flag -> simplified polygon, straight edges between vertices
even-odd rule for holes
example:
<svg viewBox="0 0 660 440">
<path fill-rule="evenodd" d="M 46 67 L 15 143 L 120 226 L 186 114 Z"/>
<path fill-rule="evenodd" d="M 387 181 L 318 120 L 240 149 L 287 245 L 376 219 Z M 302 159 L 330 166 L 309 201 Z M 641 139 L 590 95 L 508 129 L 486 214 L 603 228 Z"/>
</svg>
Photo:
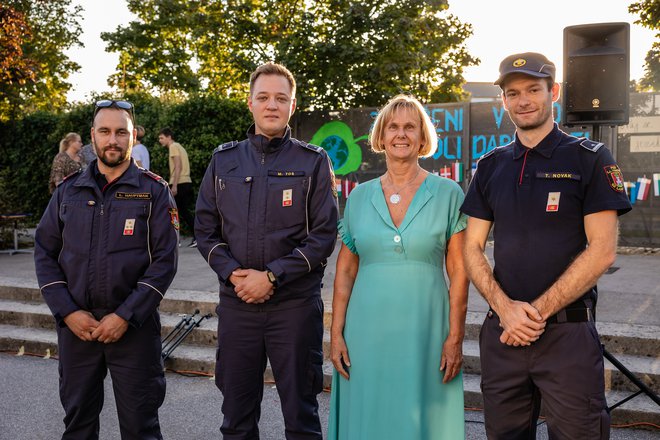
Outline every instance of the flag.
<svg viewBox="0 0 660 440">
<path fill-rule="evenodd" d="M 645 177 L 641 177 L 637 179 L 638 194 L 637 192 L 637 200 L 647 200 L 650 190 L 651 180 Z"/>
<path fill-rule="evenodd" d="M 632 199 L 631 190 L 636 185 L 632 182 L 625 181 L 624 184 L 624 188 L 626 193 L 628 197 Z"/>
<path fill-rule="evenodd" d="M 350 180 L 346 179 L 345 178 L 342 182 L 342 190 L 341 192 L 346 200 L 349 196 L 351 191 L 355 188 L 356 184 L 356 183 Z"/>
<path fill-rule="evenodd" d="M 443 177 L 451 179 L 452 177 L 451 173 L 451 169 L 450 167 L 445 165 L 440 170 L 440 176 Z"/>
<path fill-rule="evenodd" d="M 457 182 L 462 182 L 463 180 L 463 165 L 462 163 L 457 161 L 458 162 L 453 163 L 452 166 L 452 173 L 453 179 Z"/>
<path fill-rule="evenodd" d="M 638 190 L 638 184 L 635 182 L 630 182 L 630 198 L 631 204 L 635 204 L 637 198 Z"/>
<path fill-rule="evenodd" d="M 660 173 L 654 173 L 653 176 L 654 192 L 654 196 L 660 196 Z"/>
<path fill-rule="evenodd" d="M 335 178 L 335 182 L 337 194 L 339 196 L 341 196 L 342 192 L 342 180 L 338 178 Z"/>
</svg>

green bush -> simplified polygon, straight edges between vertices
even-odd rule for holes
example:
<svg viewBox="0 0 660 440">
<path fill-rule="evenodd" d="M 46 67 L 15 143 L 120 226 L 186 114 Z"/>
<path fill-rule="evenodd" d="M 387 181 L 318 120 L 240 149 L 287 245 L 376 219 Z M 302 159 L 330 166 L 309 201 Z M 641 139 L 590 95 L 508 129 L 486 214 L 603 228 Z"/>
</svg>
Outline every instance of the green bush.
<svg viewBox="0 0 660 440">
<path fill-rule="evenodd" d="M 60 140 L 68 132 L 80 133 L 84 143 L 90 142 L 90 132 L 93 110 L 93 103 L 75 105 L 68 112 L 60 113 L 36 112 L 6 123 L 0 123 L 0 213 L 31 213 L 32 225 L 37 223 L 49 200 L 48 181 L 53 158 L 57 154 Z M 144 94 L 130 94 L 125 97 L 135 105 L 136 123 L 145 127 L 146 133 L 143 142 L 150 152 L 153 171 L 167 179 L 169 174 L 166 150 L 158 142 L 158 131 L 167 126 L 174 131 L 176 140 L 183 145 L 189 155 L 193 184 L 196 189 L 200 183 L 214 148 L 224 142 L 243 139 L 252 119 L 245 102 L 210 96 L 196 96 L 181 102 L 169 102 Z"/>
</svg>

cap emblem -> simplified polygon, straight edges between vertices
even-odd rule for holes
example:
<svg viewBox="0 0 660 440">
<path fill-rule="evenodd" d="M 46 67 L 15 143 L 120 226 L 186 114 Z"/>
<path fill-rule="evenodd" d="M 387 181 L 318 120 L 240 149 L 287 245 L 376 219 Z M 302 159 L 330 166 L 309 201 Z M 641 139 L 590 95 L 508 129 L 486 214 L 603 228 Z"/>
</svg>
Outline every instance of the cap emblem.
<svg viewBox="0 0 660 440">
<path fill-rule="evenodd" d="M 526 60 L 521 58 L 519 58 L 514 61 L 513 61 L 512 65 L 517 68 L 524 66 L 526 64 Z"/>
</svg>

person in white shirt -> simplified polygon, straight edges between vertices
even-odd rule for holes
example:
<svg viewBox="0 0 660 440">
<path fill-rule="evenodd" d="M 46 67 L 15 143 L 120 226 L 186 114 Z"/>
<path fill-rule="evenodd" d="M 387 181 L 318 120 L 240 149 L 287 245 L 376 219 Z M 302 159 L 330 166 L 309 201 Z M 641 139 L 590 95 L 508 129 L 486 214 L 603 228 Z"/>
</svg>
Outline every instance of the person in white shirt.
<svg viewBox="0 0 660 440">
<path fill-rule="evenodd" d="M 145 134 L 145 130 L 143 126 L 136 126 L 137 134 L 137 143 L 133 147 L 132 151 L 131 156 L 136 161 L 138 166 L 148 170 L 150 169 L 150 158 L 148 150 L 146 146 L 142 144 L 142 140 Z"/>
</svg>

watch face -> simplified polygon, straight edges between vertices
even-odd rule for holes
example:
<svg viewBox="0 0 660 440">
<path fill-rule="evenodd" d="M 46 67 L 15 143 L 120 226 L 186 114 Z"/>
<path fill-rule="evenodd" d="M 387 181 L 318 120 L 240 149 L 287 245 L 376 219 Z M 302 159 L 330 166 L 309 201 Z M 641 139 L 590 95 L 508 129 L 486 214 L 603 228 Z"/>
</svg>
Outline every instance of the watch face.
<svg viewBox="0 0 660 440">
<path fill-rule="evenodd" d="M 275 283 L 276 282 L 276 278 L 274 274 L 270 271 L 268 271 L 267 274 L 268 278 L 271 283 Z"/>
</svg>

